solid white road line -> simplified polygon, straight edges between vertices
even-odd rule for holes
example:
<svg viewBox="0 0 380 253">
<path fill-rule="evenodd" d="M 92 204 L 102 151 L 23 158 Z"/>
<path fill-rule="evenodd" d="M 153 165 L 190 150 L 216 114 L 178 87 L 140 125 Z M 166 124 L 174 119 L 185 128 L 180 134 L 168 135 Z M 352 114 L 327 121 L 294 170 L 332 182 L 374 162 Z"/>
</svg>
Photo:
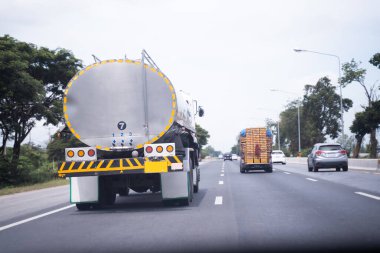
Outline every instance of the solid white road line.
<svg viewBox="0 0 380 253">
<path fill-rule="evenodd" d="M 314 181 L 314 182 L 318 181 L 318 180 L 310 178 L 306 178 L 307 180 Z"/>
<path fill-rule="evenodd" d="M 0 227 L 0 231 L 2 231 L 10 228 L 13 227 L 29 222 L 46 216 L 62 211 L 75 206 L 74 204 L 72 205 L 71 205 L 61 208 L 48 212 L 22 220 L 2 227 Z"/>
<path fill-rule="evenodd" d="M 220 186 L 221 185 L 225 183 L 223 181 L 219 181 Z"/>
<path fill-rule="evenodd" d="M 357 194 L 371 198 L 378 200 L 380 200 L 380 197 L 373 195 L 361 192 L 354 192 Z"/>
<path fill-rule="evenodd" d="M 225 174 L 221 174 L 222 178 L 224 175 Z"/>
<path fill-rule="evenodd" d="M 217 196 L 215 199 L 215 205 L 222 205 L 223 201 L 223 197 L 221 196 Z"/>
<path fill-rule="evenodd" d="M 283 172 L 284 174 L 288 174 L 288 175 L 292 173 L 287 172 Z"/>
</svg>

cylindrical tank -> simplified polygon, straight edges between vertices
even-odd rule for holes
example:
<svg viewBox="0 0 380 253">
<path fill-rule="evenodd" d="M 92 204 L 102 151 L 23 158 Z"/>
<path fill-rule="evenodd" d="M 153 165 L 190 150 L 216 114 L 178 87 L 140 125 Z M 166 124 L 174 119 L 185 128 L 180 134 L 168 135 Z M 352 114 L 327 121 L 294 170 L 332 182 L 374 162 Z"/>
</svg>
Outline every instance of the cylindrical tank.
<svg viewBox="0 0 380 253">
<path fill-rule="evenodd" d="M 78 72 L 69 82 L 65 91 L 63 108 L 66 124 L 72 133 L 85 144 L 104 150 L 121 149 L 137 149 L 142 148 L 144 144 L 153 143 L 165 135 L 174 124 L 184 127 L 190 131 L 195 133 L 194 110 L 193 100 L 185 93 L 175 90 L 169 79 L 156 68 L 143 64 L 139 61 L 127 60 L 108 60 L 93 64 Z"/>
</svg>

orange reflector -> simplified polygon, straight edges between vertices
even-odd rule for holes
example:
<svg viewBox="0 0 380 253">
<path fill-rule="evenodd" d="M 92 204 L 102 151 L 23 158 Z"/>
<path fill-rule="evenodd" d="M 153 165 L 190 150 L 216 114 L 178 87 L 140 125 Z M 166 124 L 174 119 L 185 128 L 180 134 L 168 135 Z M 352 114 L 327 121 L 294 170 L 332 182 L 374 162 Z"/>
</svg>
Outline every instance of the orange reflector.
<svg viewBox="0 0 380 253">
<path fill-rule="evenodd" d="M 71 158 L 74 157 L 74 152 L 71 150 L 70 149 L 67 153 L 67 156 Z"/>
<path fill-rule="evenodd" d="M 158 146 L 157 145 L 156 150 L 158 153 L 162 153 L 163 149 L 163 147 L 162 146 Z"/>
<path fill-rule="evenodd" d="M 91 149 L 89 151 L 88 149 L 88 154 L 91 158 L 92 157 L 95 155 L 95 150 Z"/>
<path fill-rule="evenodd" d="M 173 146 L 172 145 L 168 145 L 166 148 L 167 152 L 173 152 Z"/>
<path fill-rule="evenodd" d="M 79 150 L 78 152 L 78 156 L 81 157 L 83 157 L 85 154 L 84 150 Z"/>
</svg>

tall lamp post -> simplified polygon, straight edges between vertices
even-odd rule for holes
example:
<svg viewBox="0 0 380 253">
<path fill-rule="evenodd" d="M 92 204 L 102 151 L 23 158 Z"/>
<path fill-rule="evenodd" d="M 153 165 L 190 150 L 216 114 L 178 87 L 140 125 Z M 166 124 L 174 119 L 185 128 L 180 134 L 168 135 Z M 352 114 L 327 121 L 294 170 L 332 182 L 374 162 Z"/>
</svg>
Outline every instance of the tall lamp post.
<svg viewBox="0 0 380 253">
<path fill-rule="evenodd" d="M 341 62 L 339 56 L 333 54 L 325 53 L 314 51 L 302 49 L 293 49 L 295 52 L 300 53 L 302 52 L 313 53 L 328 56 L 335 57 L 338 61 L 338 68 L 339 78 L 337 83 L 339 84 L 340 92 L 340 102 L 341 116 L 342 134 L 342 141 L 345 142 L 344 131 L 344 126 L 343 111 L 342 92 L 342 88 L 340 83 L 339 82 L 341 78 Z M 345 144 L 344 142 L 343 145 Z"/>
<path fill-rule="evenodd" d="M 301 146 L 300 129 L 300 101 L 298 98 L 297 114 L 298 112 L 298 151 L 300 154 L 301 150 Z M 290 94 L 295 95 L 296 95 L 298 94 L 282 90 L 274 89 L 270 89 L 270 91 L 275 92 L 281 92 Z"/>
</svg>

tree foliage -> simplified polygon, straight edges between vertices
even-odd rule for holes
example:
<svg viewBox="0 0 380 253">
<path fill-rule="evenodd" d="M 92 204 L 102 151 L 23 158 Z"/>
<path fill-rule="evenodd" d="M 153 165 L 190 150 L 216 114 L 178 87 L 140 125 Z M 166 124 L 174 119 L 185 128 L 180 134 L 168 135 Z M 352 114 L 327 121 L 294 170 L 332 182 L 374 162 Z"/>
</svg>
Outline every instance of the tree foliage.
<svg viewBox="0 0 380 253">
<path fill-rule="evenodd" d="M 380 53 L 376 53 L 370 60 L 369 62 L 374 66 L 380 69 Z"/>
<path fill-rule="evenodd" d="M 342 129 L 339 123 L 341 118 L 340 101 L 340 96 L 335 91 L 336 87 L 332 85 L 329 78 L 323 77 L 314 85 L 305 85 L 304 94 L 302 101 L 296 100 L 290 102 L 284 111 L 280 113 L 280 141 L 288 147 L 290 152 L 294 155 L 298 152 L 298 109 L 300 114 L 300 125 L 301 147 L 306 150 L 310 148 L 316 143 L 325 141 L 327 136 L 331 138 L 337 138 L 338 134 Z M 352 107 L 352 101 L 349 99 L 343 99 L 343 109 L 346 111 Z"/>
<path fill-rule="evenodd" d="M 367 110 L 362 114 L 358 114 L 353 123 L 352 127 L 353 131 L 356 135 L 357 145 L 361 144 L 361 142 L 364 136 L 361 137 L 363 129 L 359 130 L 358 126 L 365 127 L 370 127 L 369 135 L 370 133 L 370 158 L 377 158 L 377 148 L 376 129 L 379 125 L 376 125 L 376 121 L 371 118 L 368 118 L 368 115 L 372 113 L 373 110 L 371 109 L 378 98 L 376 92 L 377 87 L 375 83 L 369 86 L 365 84 L 365 80 L 366 70 L 359 67 L 361 62 L 357 63 L 353 58 L 351 61 L 352 62 L 344 63 L 342 67 L 343 71 L 343 76 L 340 81 L 342 86 L 346 86 L 352 83 L 358 83 L 363 89 L 366 97 L 368 101 L 368 105 L 365 110 Z M 375 66 L 378 66 L 379 55 L 377 53 L 369 62 Z M 354 154 L 360 148 L 358 145 L 355 149 Z"/>
<path fill-rule="evenodd" d="M 4 154 L 6 142 L 12 138 L 14 142 L 10 164 L 11 177 L 17 182 L 19 173 L 18 168 L 21 149 L 21 144 L 26 137 L 35 125 L 36 121 L 45 120 L 46 124 L 51 124 L 56 125 L 62 118 L 62 103 L 63 91 L 67 83 L 82 65 L 80 60 L 76 59 L 72 53 L 65 49 L 60 49 L 52 50 L 32 44 L 18 41 L 10 36 L 6 35 L 0 38 L 0 126 L 3 140 L 2 141 L 1 155 L 2 159 L 6 159 Z"/>
<path fill-rule="evenodd" d="M 198 143 L 200 147 L 201 150 L 203 146 L 207 145 L 208 141 L 208 139 L 210 136 L 207 130 L 203 129 L 199 124 L 196 124 L 196 136 Z"/>
</svg>

